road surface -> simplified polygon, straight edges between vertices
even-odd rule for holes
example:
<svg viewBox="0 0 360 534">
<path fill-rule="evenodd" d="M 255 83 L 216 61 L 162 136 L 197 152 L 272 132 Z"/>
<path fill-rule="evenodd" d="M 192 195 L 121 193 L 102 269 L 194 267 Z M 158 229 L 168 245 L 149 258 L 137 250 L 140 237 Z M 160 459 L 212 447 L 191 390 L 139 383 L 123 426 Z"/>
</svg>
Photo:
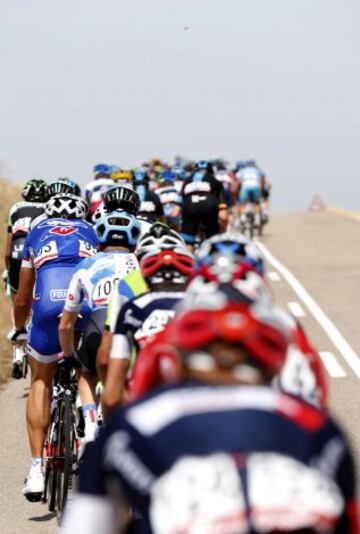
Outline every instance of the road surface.
<svg viewBox="0 0 360 534">
<path fill-rule="evenodd" d="M 298 316 L 312 341 L 321 353 L 326 365 L 330 388 L 331 408 L 336 417 L 346 429 L 354 447 L 356 456 L 360 459 L 360 426 L 358 412 L 360 401 L 360 304 L 360 222 L 336 213 L 323 212 L 314 214 L 274 215 L 261 241 L 267 260 L 267 275 L 277 301 Z M 1 534 L 30 533 L 48 534 L 56 532 L 56 520 L 47 510 L 45 505 L 28 503 L 21 494 L 22 484 L 28 468 L 29 454 L 26 439 L 24 410 L 28 384 L 23 381 L 12 381 L 0 395 L 0 459 L 0 530 Z"/>
</svg>

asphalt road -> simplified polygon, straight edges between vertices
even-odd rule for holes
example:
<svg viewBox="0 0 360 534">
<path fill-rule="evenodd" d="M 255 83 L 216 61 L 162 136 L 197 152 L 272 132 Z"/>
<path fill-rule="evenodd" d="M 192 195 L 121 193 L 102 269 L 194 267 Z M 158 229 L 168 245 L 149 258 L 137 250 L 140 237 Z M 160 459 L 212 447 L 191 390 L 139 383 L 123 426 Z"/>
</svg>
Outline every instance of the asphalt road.
<svg viewBox="0 0 360 534">
<path fill-rule="evenodd" d="M 321 351 L 328 368 L 327 374 L 330 388 L 330 406 L 337 419 L 346 430 L 353 445 L 356 457 L 360 459 L 360 426 L 358 412 L 360 401 L 360 358 L 360 298 L 360 222 L 331 212 L 322 212 L 313 214 L 293 215 L 274 215 L 261 241 L 270 260 L 267 266 L 268 278 L 278 302 L 298 315 L 314 345 Z M 29 465 L 29 452 L 27 444 L 25 426 L 25 403 L 28 384 L 22 380 L 12 382 L 0 394 L 0 528 L 1 534 L 26 533 L 53 534 L 57 529 L 56 519 L 48 512 L 46 505 L 29 503 L 23 498 L 21 490 Z"/>
</svg>

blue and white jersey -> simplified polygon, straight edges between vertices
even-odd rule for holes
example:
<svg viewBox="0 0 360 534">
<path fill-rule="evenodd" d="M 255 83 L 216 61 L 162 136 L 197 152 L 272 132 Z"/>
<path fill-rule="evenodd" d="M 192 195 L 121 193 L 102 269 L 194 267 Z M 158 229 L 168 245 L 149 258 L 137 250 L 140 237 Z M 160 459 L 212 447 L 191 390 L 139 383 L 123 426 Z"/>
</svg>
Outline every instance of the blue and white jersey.
<svg viewBox="0 0 360 534">
<path fill-rule="evenodd" d="M 178 291 L 170 291 L 166 292 L 156 291 L 150 291 L 126 302 L 122 307 L 117 318 L 116 325 L 111 348 L 110 357 L 116 359 L 130 359 L 133 348 L 139 349 L 156 334 L 163 330 L 166 325 L 175 315 L 175 308 L 179 302 L 183 299 L 185 293 Z"/>
<path fill-rule="evenodd" d="M 97 251 L 98 245 L 97 235 L 90 224 L 82 220 L 47 219 L 40 222 L 30 233 L 26 239 L 23 253 L 22 266 L 26 268 L 35 268 L 36 275 L 31 321 L 29 329 L 27 351 L 33 357 L 44 362 L 55 361 L 61 349 L 58 337 L 58 327 L 59 317 L 63 310 L 69 283 L 78 263 L 84 258 L 90 257 Z"/>
<path fill-rule="evenodd" d="M 84 531 L 90 534 L 100 531 L 115 532 L 114 497 L 120 496 L 143 516 L 137 532 L 162 534 L 203 532 L 256 534 L 284 530 L 300 531 L 316 524 L 316 531 L 350 533 L 348 512 L 355 495 L 355 481 L 352 456 L 347 443 L 338 427 L 326 414 L 299 400 L 266 387 L 212 386 L 192 383 L 154 391 L 126 409 L 119 409 L 107 423 L 98 439 L 87 447 L 80 470 L 79 492 L 74 498 L 65 521 L 65 533 Z M 328 530 L 327 526 L 336 524 L 337 530 Z"/>
<path fill-rule="evenodd" d="M 238 179 L 241 183 L 243 185 L 260 186 L 264 176 L 263 172 L 258 168 L 256 167 L 247 167 L 237 173 L 236 175 Z"/>
<path fill-rule="evenodd" d="M 138 262 L 134 254 L 123 251 L 116 252 L 100 252 L 91 257 L 81 261 L 71 279 L 64 309 L 73 312 L 78 312 L 84 299 L 92 311 L 102 308 L 107 307 L 113 288 L 128 274 L 138 268 Z"/>
<path fill-rule="evenodd" d="M 25 241 L 22 259 L 22 267 L 35 268 L 38 274 L 43 270 L 49 267 L 67 265 L 65 266 L 75 265 L 83 259 L 92 255 L 96 252 L 98 245 L 98 241 L 97 236 L 92 226 L 84 220 L 75 220 L 53 219 L 55 218 L 42 221 L 31 231 Z"/>
</svg>

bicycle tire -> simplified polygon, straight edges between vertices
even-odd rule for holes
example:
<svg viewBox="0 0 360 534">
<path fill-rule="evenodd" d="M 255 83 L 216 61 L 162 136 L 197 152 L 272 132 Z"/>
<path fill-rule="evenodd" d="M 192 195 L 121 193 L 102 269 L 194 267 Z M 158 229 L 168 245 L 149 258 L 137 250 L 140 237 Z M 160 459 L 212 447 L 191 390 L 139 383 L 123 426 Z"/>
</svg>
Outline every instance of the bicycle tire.
<svg viewBox="0 0 360 534">
<path fill-rule="evenodd" d="M 55 470 L 49 465 L 47 465 L 45 475 L 45 479 L 44 502 L 48 502 L 48 509 L 50 512 L 54 512 L 56 507 L 56 502 L 57 480 L 57 474 Z"/>
<path fill-rule="evenodd" d="M 60 455 L 62 458 L 61 467 L 58 473 L 57 486 L 57 509 L 60 516 L 65 506 L 72 477 L 74 458 L 74 450 L 75 440 L 74 427 L 72 413 L 72 406 L 71 395 L 66 392 L 60 407 L 60 419 L 59 437 Z"/>
</svg>

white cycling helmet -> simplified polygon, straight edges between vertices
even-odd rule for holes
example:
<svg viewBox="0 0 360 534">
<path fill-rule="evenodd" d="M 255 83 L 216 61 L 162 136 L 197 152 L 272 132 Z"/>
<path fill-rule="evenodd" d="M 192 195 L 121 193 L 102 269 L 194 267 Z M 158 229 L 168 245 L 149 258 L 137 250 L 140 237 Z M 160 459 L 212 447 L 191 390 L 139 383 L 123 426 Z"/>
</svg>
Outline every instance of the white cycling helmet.
<svg viewBox="0 0 360 534">
<path fill-rule="evenodd" d="M 150 252 L 171 249 L 177 252 L 179 247 L 182 249 L 186 248 L 186 244 L 180 235 L 165 224 L 156 221 L 150 228 L 140 239 L 137 245 L 136 252 L 139 259 L 140 259 Z"/>
<path fill-rule="evenodd" d="M 82 198 L 76 195 L 60 193 L 53 196 L 46 204 L 45 213 L 48 218 L 78 219 L 84 219 L 88 211 L 88 205 L 86 201 Z"/>
</svg>

